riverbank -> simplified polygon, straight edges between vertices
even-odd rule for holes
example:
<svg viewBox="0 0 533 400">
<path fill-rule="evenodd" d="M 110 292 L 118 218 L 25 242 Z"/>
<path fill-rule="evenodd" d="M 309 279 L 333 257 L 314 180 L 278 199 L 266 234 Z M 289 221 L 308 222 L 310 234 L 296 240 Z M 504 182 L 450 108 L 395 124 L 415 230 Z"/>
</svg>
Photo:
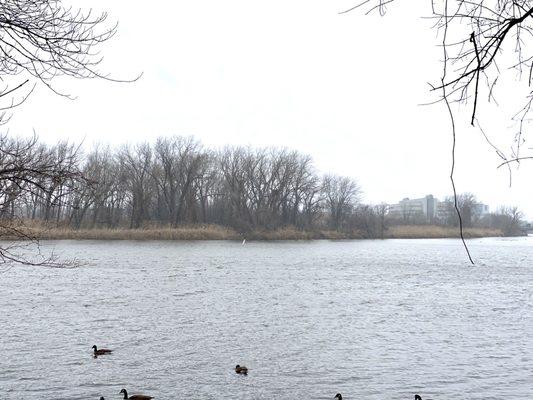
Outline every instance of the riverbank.
<svg viewBox="0 0 533 400">
<path fill-rule="evenodd" d="M 249 240 L 313 240 L 326 239 L 331 240 L 354 239 L 364 239 L 369 238 L 360 232 L 339 232 L 330 230 L 304 231 L 291 227 L 274 230 L 259 230 L 242 234 L 230 228 L 216 225 L 197 225 L 174 227 L 151 227 L 136 229 L 121 228 L 117 229 L 76 229 L 57 227 L 47 227 L 35 225 L 24 229 L 29 236 L 42 240 L 241 240 L 245 238 Z M 437 226 L 422 226 L 400 225 L 388 228 L 383 235 L 385 239 L 444 238 L 455 238 L 460 237 L 457 228 Z M 494 229 L 476 228 L 468 228 L 463 231 L 466 238 L 494 237 L 504 236 L 502 231 Z"/>
<path fill-rule="evenodd" d="M 385 234 L 386 238 L 412 239 L 435 238 L 456 238 L 460 237 L 458 228 L 430 225 L 399 225 L 390 227 Z M 503 231 L 497 229 L 481 228 L 465 228 L 463 234 L 465 238 L 497 237 L 501 237 L 505 236 Z"/>
</svg>

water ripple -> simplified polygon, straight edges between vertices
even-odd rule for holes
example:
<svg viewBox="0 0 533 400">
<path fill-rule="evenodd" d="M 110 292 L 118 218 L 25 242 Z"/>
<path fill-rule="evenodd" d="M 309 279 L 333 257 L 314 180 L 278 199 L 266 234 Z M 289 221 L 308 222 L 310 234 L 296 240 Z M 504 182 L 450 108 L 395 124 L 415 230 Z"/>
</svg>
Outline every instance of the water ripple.
<svg viewBox="0 0 533 400">
<path fill-rule="evenodd" d="M 33 397 L 44 399 L 119 399 L 120 388 L 149 394 L 158 399 L 180 398 L 199 399 L 330 399 L 339 391 L 347 398 L 410 400 L 415 392 L 436 400 L 454 398 L 519 400 L 530 398 L 533 369 L 533 239 L 484 239 L 469 241 L 478 266 L 469 267 L 460 244 L 453 240 L 414 240 L 250 243 L 214 242 L 121 242 L 71 241 L 46 243 L 44 248 L 73 258 L 85 253 L 92 264 L 66 271 L 16 267 L 2 274 L 0 333 L 4 349 L 0 362 L 1 399 L 10 400 Z M 93 358 L 90 350 L 93 344 L 114 349 L 113 354 Z M 245 377 L 233 373 L 234 364 L 248 365 L 251 373 Z"/>
</svg>

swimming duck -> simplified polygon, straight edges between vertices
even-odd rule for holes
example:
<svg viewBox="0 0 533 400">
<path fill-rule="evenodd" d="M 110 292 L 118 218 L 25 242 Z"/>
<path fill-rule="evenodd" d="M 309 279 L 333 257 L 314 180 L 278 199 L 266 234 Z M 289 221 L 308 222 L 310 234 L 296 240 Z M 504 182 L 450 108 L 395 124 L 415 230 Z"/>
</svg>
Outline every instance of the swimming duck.
<svg viewBox="0 0 533 400">
<path fill-rule="evenodd" d="M 422 400 L 421 396 L 417 394 L 415 394 L 415 400 Z"/>
<path fill-rule="evenodd" d="M 123 392 L 124 396 L 123 399 L 136 400 L 149 400 L 153 398 L 154 397 L 139 394 L 131 395 L 133 396 L 128 396 L 126 389 L 123 388 L 120 392 L 121 395 Z"/>
<path fill-rule="evenodd" d="M 104 397 L 100 397 L 100 400 L 105 400 Z"/>
<path fill-rule="evenodd" d="M 337 393 L 334 398 L 334 399 L 341 400 L 342 400 L 342 395 L 339 393 Z"/>
<path fill-rule="evenodd" d="M 94 354 L 95 356 L 107 354 L 112 352 L 112 350 L 108 349 L 98 349 L 96 345 L 94 345 L 93 344 L 92 349 L 94 349 Z"/>
<path fill-rule="evenodd" d="M 248 369 L 248 368 L 244 366 L 236 365 L 235 370 L 236 373 L 238 374 L 242 374 L 247 375 Z"/>
</svg>

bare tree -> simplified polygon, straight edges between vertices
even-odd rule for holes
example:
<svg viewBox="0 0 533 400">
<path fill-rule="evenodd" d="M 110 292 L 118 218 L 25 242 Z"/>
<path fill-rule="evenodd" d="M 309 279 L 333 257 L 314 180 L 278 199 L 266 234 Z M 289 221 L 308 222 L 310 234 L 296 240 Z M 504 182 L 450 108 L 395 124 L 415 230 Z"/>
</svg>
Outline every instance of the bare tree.
<svg viewBox="0 0 533 400">
<path fill-rule="evenodd" d="M 516 207 L 509 207 L 501 206 L 496 212 L 483 216 L 480 222 L 482 226 L 501 230 L 505 236 L 516 236 L 525 234 L 525 223 L 523 219 L 523 213 Z"/>
<path fill-rule="evenodd" d="M 227 147 L 219 155 L 219 160 L 221 172 L 223 189 L 226 193 L 227 201 L 226 219 L 231 221 L 231 226 L 242 232 L 250 229 L 253 225 L 253 221 L 248 193 L 249 193 L 248 187 L 250 186 L 247 180 L 247 175 L 245 171 L 245 164 L 249 163 L 250 154 L 250 150 L 240 147 L 233 148 Z"/>
<path fill-rule="evenodd" d="M 525 77 L 525 82 L 529 87 L 532 81 L 533 49 L 528 39 L 532 33 L 533 1 L 529 0 L 516 1 L 512 0 L 432 0 L 428 2 L 431 6 L 434 28 L 441 33 L 444 74 L 441 81 L 433 86 L 433 90 L 440 92 L 443 100 L 466 102 L 471 101 L 471 124 L 475 125 L 479 99 L 485 98 L 489 101 L 494 100 L 494 87 L 505 70 L 502 65 L 516 70 L 521 78 Z M 365 9 L 366 13 L 378 12 L 383 15 L 387 9 L 396 0 L 364 0 L 342 13 L 360 8 Z M 533 91 L 529 90 L 525 107 L 519 120 L 522 125 L 531 107 Z M 520 147 L 522 131 L 519 130 L 517 138 L 517 152 Z M 486 94 L 481 97 L 481 84 L 486 87 Z M 507 51 L 512 57 L 504 56 Z"/>
<path fill-rule="evenodd" d="M 90 218 L 90 226 L 95 227 L 102 216 L 108 227 L 113 227 L 113 215 L 116 197 L 116 188 L 119 178 L 119 168 L 116 158 L 109 147 L 96 146 L 86 157 L 82 172 L 86 180 L 77 189 L 67 204 L 69 211 L 69 223 L 73 225 L 76 229 L 80 228 L 82 222 L 90 211 L 92 211 Z"/>
<path fill-rule="evenodd" d="M 478 202 L 474 194 L 468 192 L 447 197 L 445 200 L 447 211 L 446 223 L 457 228 L 462 222 L 462 226 L 466 228 L 472 227 L 474 223 L 479 217 L 479 211 L 476 207 Z M 455 203 L 456 203 L 459 213 L 455 213 Z M 461 221 L 459 220 L 459 216 L 461 217 Z"/>
<path fill-rule="evenodd" d="M 523 234 L 523 220 L 524 214 L 515 206 L 513 207 L 502 207 L 500 210 L 500 214 L 506 216 L 506 224 L 504 230 L 504 234 L 509 235 L 516 235 Z"/>
<path fill-rule="evenodd" d="M 324 200 L 319 178 L 314 175 L 308 177 L 305 189 L 302 194 L 302 227 L 308 229 L 316 225 L 317 221 L 320 217 L 322 209 L 322 204 Z"/>
<path fill-rule="evenodd" d="M 220 177 L 217 163 L 216 154 L 213 152 L 209 151 L 201 154 L 200 159 L 197 179 L 194 180 L 193 192 L 198 202 L 200 216 L 195 222 L 207 223 L 209 219 L 209 207 L 213 204 L 214 200 L 218 198 L 220 194 L 219 185 Z"/>
<path fill-rule="evenodd" d="M 388 213 L 390 208 L 388 204 L 384 203 L 380 203 L 380 204 L 374 206 L 374 211 L 377 216 L 378 220 L 378 230 L 379 238 L 383 239 L 384 237 L 385 231 L 386 231 L 388 227 L 387 226 L 386 217 Z"/>
<path fill-rule="evenodd" d="M 5 0 L 0 3 L 0 124 L 4 124 L 10 119 L 6 112 L 23 103 L 37 85 L 42 84 L 56 94 L 70 96 L 56 87 L 56 77 L 63 76 L 78 78 L 99 78 L 115 80 L 97 69 L 103 58 L 98 54 L 100 45 L 109 40 L 116 33 L 116 25 L 108 25 L 106 13 L 95 15 L 90 11 L 86 12 L 64 5 L 61 0 Z M 3 223 L 2 238 L 29 239 L 31 243 L 38 243 L 26 230 L 16 228 L 13 222 L 16 216 L 15 205 L 25 201 L 32 202 L 31 218 L 35 218 L 38 211 L 44 220 L 55 219 L 57 223 L 67 211 L 71 213 L 78 205 L 69 204 L 70 200 L 80 197 L 73 194 L 75 190 L 87 185 L 78 183 L 83 179 L 79 169 L 77 148 L 64 142 L 49 150 L 38 143 L 35 137 L 29 140 L 9 139 L 4 135 L 0 139 L 0 191 L 2 218 L 11 213 L 9 223 Z M 55 265 L 53 260 L 34 262 L 15 253 L 16 246 L 0 247 L 0 261 L 14 261 L 47 265 Z"/>
<path fill-rule="evenodd" d="M 62 75 L 77 78 L 98 78 L 113 79 L 97 70 L 103 58 L 97 54 L 99 46 L 111 38 L 116 33 L 116 25 L 108 26 L 106 14 L 94 15 L 89 11 L 85 13 L 80 10 L 64 6 L 62 0 L 5 0 L 0 3 L 0 75 L 3 85 L 0 89 L 0 97 L 3 101 L 0 110 L 5 111 L 22 103 L 31 92 L 37 83 L 41 83 L 57 94 L 68 95 L 53 87 L 53 79 Z"/>
<path fill-rule="evenodd" d="M 479 127 L 484 137 L 501 159 L 500 167 L 526 159 L 532 159 L 533 155 L 524 153 L 528 123 L 532 120 L 533 91 L 531 87 L 533 80 L 533 45 L 531 37 L 533 33 L 533 0 L 516 1 L 512 0 L 432 0 L 428 2 L 431 6 L 434 28 L 439 32 L 443 54 L 442 60 L 443 70 L 441 79 L 436 79 L 432 89 L 446 105 L 453 121 L 453 116 L 450 104 L 455 102 L 466 105 L 470 110 L 469 124 Z M 495 146 L 481 128 L 482 119 L 478 118 L 481 101 L 496 102 L 495 94 L 497 86 L 515 81 L 517 76 L 523 84 L 523 92 L 517 95 L 525 97 L 522 106 L 513 113 L 514 132 L 512 150 L 508 153 Z M 378 12 L 383 15 L 396 0 L 364 0 L 342 13 L 362 8 L 367 13 Z M 510 79 L 504 79 L 510 74 Z"/>
<path fill-rule="evenodd" d="M 151 172 L 153 160 L 152 149 L 148 143 L 143 143 L 133 147 L 127 146 L 122 147 L 119 156 L 120 165 L 124 172 L 125 184 L 129 198 L 130 218 L 130 228 L 137 228 L 141 227 L 143 222 L 149 218 L 150 208 L 150 204 L 153 199 L 153 182 L 151 179 Z"/>
<path fill-rule="evenodd" d="M 0 138 L 0 236 L 5 240 L 13 240 L 13 244 L 0 245 L 0 264 L 14 262 L 36 265 L 57 266 L 66 266 L 70 263 L 59 263 L 55 257 L 39 257 L 39 252 L 32 254 L 25 253 L 20 251 L 21 247 L 38 247 L 38 239 L 25 224 L 23 206 L 28 200 L 32 200 L 34 211 L 40 203 L 44 219 L 49 219 L 53 209 L 60 215 L 62 202 L 65 197 L 69 196 L 71 188 L 75 187 L 75 182 L 83 182 L 84 179 L 79 168 L 80 160 L 77 147 L 64 143 L 58 145 L 51 148 L 39 144 L 35 136 L 29 139 L 12 139 L 3 134 Z M 17 242 L 21 239 L 26 240 L 24 244 Z"/>
<path fill-rule="evenodd" d="M 322 190 L 326 204 L 326 206 L 330 212 L 330 224 L 333 229 L 340 229 L 342 221 L 344 220 L 346 215 L 350 213 L 355 205 L 359 202 L 361 191 L 358 184 L 351 178 L 332 175 L 327 175 L 323 178 L 322 185 Z"/>
<path fill-rule="evenodd" d="M 188 197 L 191 198 L 191 193 L 194 187 L 194 184 L 200 175 L 203 158 L 201 154 L 201 147 L 198 141 L 191 137 L 184 137 L 176 136 L 171 138 L 159 138 L 156 143 L 155 148 L 155 160 L 154 173 L 155 181 L 162 195 L 166 209 L 166 219 L 171 225 L 176 226 L 184 219 L 186 201 Z"/>
</svg>

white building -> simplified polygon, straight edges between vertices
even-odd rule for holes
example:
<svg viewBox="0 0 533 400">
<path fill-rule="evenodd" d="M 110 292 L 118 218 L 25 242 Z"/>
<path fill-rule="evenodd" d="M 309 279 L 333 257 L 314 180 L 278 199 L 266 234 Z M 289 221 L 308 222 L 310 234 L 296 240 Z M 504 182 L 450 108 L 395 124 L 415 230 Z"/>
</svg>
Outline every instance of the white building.
<svg viewBox="0 0 533 400">
<path fill-rule="evenodd" d="M 401 219 L 407 222 L 432 222 L 436 216 L 437 206 L 439 201 L 430 194 L 422 198 L 414 199 L 405 198 L 398 203 L 389 206 L 389 216 L 397 219 Z"/>
<path fill-rule="evenodd" d="M 443 222 L 450 218 L 455 212 L 453 203 L 449 201 L 440 201 L 430 194 L 422 198 L 413 199 L 405 198 L 398 203 L 389 205 L 389 217 L 396 219 L 400 219 L 408 223 L 431 223 L 437 221 Z M 472 213 L 477 219 L 489 213 L 489 209 L 488 205 L 481 203 L 476 203 L 473 207 Z"/>
</svg>

